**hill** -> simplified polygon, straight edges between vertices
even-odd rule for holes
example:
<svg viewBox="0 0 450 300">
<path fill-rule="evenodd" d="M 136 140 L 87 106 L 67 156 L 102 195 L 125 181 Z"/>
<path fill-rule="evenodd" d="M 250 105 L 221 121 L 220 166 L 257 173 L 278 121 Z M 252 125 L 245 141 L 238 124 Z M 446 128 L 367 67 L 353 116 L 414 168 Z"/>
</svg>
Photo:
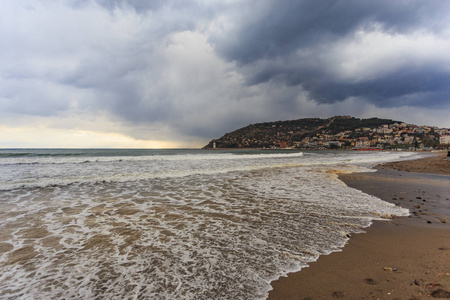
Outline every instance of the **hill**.
<svg viewBox="0 0 450 300">
<path fill-rule="evenodd" d="M 439 146 L 439 136 L 449 134 L 448 129 L 440 129 L 436 127 L 420 126 L 387 119 L 374 118 L 366 119 L 361 119 L 348 116 L 336 116 L 328 119 L 310 118 L 286 121 L 268 122 L 249 125 L 226 134 L 218 139 L 213 139 L 203 149 L 226 148 L 303 148 L 312 149 L 335 148 L 350 148 L 355 147 L 364 148 L 373 147 L 384 148 L 413 147 L 434 147 Z"/>
</svg>

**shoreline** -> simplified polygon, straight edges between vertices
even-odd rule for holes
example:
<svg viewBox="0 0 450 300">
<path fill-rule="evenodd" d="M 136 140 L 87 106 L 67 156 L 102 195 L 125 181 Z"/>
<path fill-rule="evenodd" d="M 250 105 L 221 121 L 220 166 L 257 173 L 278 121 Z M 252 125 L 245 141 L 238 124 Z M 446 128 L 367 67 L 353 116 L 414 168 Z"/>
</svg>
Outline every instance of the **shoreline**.
<svg viewBox="0 0 450 300">
<path fill-rule="evenodd" d="M 356 299 L 421 299 L 426 297 L 443 298 L 450 297 L 450 178 L 450 163 L 445 160 L 444 152 L 437 155 L 421 159 L 383 164 L 376 167 L 377 172 L 340 174 L 339 179 L 349 186 L 410 210 L 410 216 L 395 218 L 389 221 L 374 221 L 371 226 L 365 229 L 365 233 L 352 236 L 342 251 L 320 257 L 316 262 L 310 263 L 308 267 L 272 282 L 273 290 L 269 292 L 269 299 Z M 440 172 L 446 175 L 435 175 Z M 436 172 L 439 167 L 443 170 Z"/>
</svg>

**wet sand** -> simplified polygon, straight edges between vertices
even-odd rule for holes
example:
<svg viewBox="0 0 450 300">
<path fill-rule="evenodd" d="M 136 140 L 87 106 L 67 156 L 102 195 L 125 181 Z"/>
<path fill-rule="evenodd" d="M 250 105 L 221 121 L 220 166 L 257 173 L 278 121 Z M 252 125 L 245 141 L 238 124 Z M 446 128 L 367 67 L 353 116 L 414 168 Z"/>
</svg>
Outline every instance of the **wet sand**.
<svg viewBox="0 0 450 300">
<path fill-rule="evenodd" d="M 377 172 L 345 174 L 338 176 L 349 186 L 358 189 L 387 201 L 409 209 L 412 214 L 408 217 L 402 217 L 387 221 L 375 221 L 372 226 L 366 229 L 366 233 L 352 236 L 343 251 L 320 257 L 318 261 L 299 272 L 290 274 L 272 283 L 273 289 L 267 299 L 411 299 L 450 298 L 450 175 L 437 175 L 432 173 L 450 174 L 444 170 L 450 170 L 450 162 L 446 162 L 446 156 L 442 153 L 437 156 L 420 160 L 386 164 L 378 167 Z M 438 168 L 445 171 L 433 172 Z"/>
<path fill-rule="evenodd" d="M 412 161 L 405 161 L 395 162 L 383 164 L 380 167 L 388 169 L 392 169 L 401 171 L 422 173 L 439 174 L 450 175 L 450 163 L 447 159 L 447 151 L 443 151 L 435 153 L 434 152 L 434 156 L 429 157 Z"/>
</svg>

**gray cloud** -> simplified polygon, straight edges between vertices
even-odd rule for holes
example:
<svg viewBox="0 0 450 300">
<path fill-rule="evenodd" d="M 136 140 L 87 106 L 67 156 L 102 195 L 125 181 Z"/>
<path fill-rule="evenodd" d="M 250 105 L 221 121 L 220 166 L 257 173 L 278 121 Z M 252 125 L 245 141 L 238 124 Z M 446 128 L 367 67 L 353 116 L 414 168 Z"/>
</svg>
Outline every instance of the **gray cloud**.
<svg viewBox="0 0 450 300">
<path fill-rule="evenodd" d="M 289 85 L 300 85 L 308 91 L 311 98 L 320 103 L 330 103 L 339 102 L 351 97 L 360 97 L 368 99 L 371 102 L 383 107 L 392 107 L 408 105 L 420 107 L 422 106 L 433 107 L 449 107 L 448 96 L 450 93 L 450 88 L 448 84 L 450 81 L 450 74 L 442 70 L 436 70 L 424 68 L 419 69 L 409 68 L 405 68 L 384 77 L 353 83 L 335 81 L 323 74 L 291 71 L 282 73 L 263 74 L 265 81 L 269 77 L 275 77 Z"/>
<path fill-rule="evenodd" d="M 0 4 L 0 38 L 2 42 L 0 61 L 0 116 L 10 124 L 21 118 L 42 120 L 47 117 L 58 117 L 58 126 L 86 129 L 82 123 L 73 124 L 73 119 L 88 119 L 91 127 L 97 114 L 115 124 L 111 129 L 139 139 L 176 140 L 185 141 L 212 138 L 249 123 L 304 117 L 327 117 L 336 113 L 364 116 L 390 116 L 399 111 L 408 111 L 407 116 L 422 116 L 411 112 L 415 107 L 424 111 L 450 110 L 449 95 L 450 70 L 449 1 L 435 1 L 432 6 L 422 1 L 276 1 L 272 0 L 227 2 L 206 4 L 198 1 L 70 0 L 59 2 L 30 0 L 21 2 L 7 0 Z M 112 126 L 100 125 L 101 130 L 106 131 Z"/>
<path fill-rule="evenodd" d="M 450 12 L 450 3 L 446 1 L 437 1 L 432 4 L 421 1 L 365 1 L 349 0 L 345 1 L 283 1 L 282 5 L 277 1 L 265 1 L 262 8 L 254 14 L 244 11 L 248 19 L 239 14 L 232 20 L 237 23 L 230 28 L 210 37 L 217 51 L 225 59 L 237 62 L 243 69 L 249 85 L 275 80 L 288 85 L 300 85 L 309 92 L 311 98 L 321 103 L 339 102 L 351 97 L 363 97 L 372 102 L 382 106 L 400 106 L 405 104 L 414 106 L 445 105 L 448 100 L 442 95 L 448 95 L 448 79 L 449 75 L 448 60 L 445 65 L 435 62 L 422 64 L 422 59 L 412 55 L 404 57 L 405 63 L 401 68 L 393 68 L 390 74 L 357 82 L 351 82 L 337 78 L 329 71 L 341 63 L 342 58 L 336 55 L 325 61 L 320 56 L 330 55 L 333 47 L 343 39 L 349 39 L 359 31 L 373 32 L 380 31 L 393 35 L 415 35 L 418 31 L 437 36 L 449 28 Z M 390 58 L 379 61 L 384 64 L 391 64 Z M 381 49 L 389 44 L 379 44 Z M 421 95 L 426 101 L 418 100 Z"/>
<path fill-rule="evenodd" d="M 217 47 L 217 51 L 229 60 L 234 60 L 242 64 L 248 64 L 263 59 L 285 55 L 303 48 L 330 42 L 340 38 L 360 28 L 369 27 L 376 23 L 381 24 L 387 32 L 408 32 L 420 29 L 428 29 L 434 31 L 439 31 L 447 27 L 450 8 L 450 3 L 446 1 L 436 1 L 432 4 L 422 1 L 388 1 L 331 0 L 323 1 L 305 0 L 301 1 L 291 0 L 286 0 L 282 2 L 270 0 L 256 1 L 251 5 L 257 13 L 253 13 L 252 9 L 236 12 L 230 17 L 235 26 L 217 35 L 213 34 L 211 40 Z"/>
</svg>

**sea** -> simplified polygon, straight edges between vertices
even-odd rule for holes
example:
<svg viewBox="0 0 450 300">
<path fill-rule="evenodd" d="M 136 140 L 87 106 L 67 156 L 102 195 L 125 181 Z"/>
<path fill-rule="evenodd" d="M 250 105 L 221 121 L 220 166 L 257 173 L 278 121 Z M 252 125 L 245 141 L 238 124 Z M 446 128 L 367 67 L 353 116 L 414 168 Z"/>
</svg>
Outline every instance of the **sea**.
<svg viewBox="0 0 450 300">
<path fill-rule="evenodd" d="M 398 152 L 324 151 L 216 150 L 67 149 L 0 149 L 0 299 L 266 299 L 273 280 L 304 268 L 319 257 L 342 249 L 352 233 L 360 233 L 375 220 L 386 220 L 394 216 L 407 216 L 407 210 L 347 186 L 336 177 L 338 172 L 369 172 L 378 163 L 417 158 L 416 153 Z"/>
</svg>

